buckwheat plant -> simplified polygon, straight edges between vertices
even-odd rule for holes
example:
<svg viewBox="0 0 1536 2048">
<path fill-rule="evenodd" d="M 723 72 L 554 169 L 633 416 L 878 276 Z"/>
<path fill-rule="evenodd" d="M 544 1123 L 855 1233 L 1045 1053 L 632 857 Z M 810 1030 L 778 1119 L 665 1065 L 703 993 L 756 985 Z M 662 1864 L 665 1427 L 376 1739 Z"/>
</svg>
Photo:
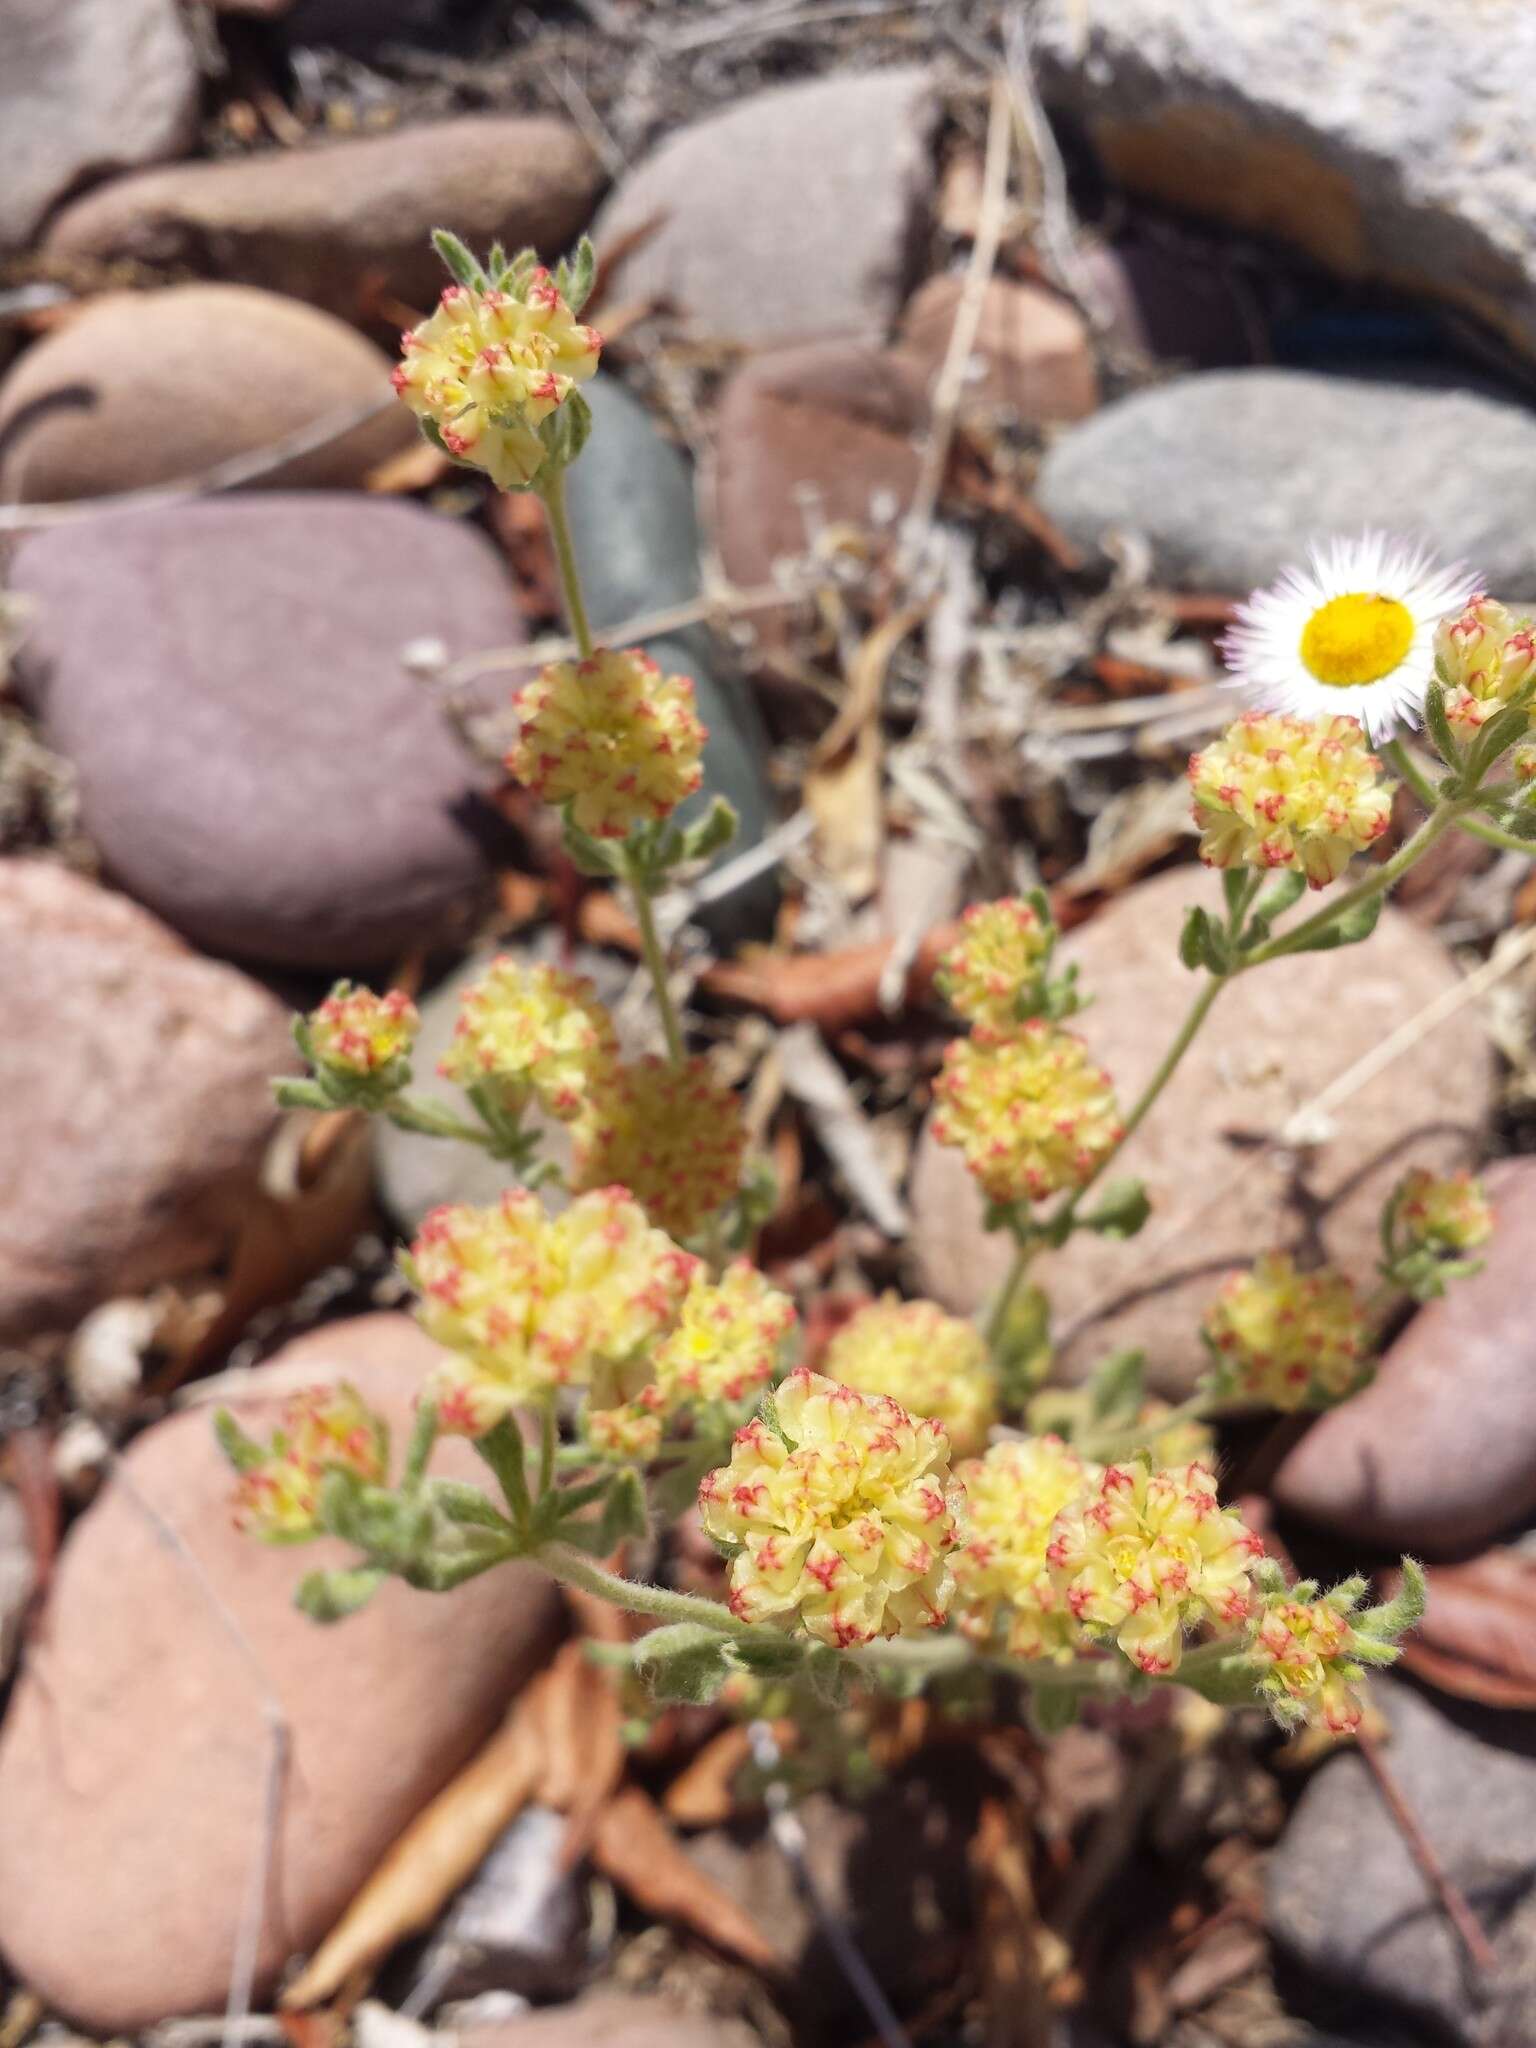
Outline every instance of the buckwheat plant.
<svg viewBox="0 0 1536 2048">
<path fill-rule="evenodd" d="M 274 1543 L 341 1537 L 355 1561 L 302 1579 L 299 1604 L 321 1621 L 352 1612 L 389 1576 L 437 1592 L 518 1557 L 655 1624 L 617 1658 L 661 1696 L 805 1715 L 923 1689 L 1025 1702 L 1041 1729 L 1062 1726 L 1082 1704 L 1172 1683 L 1344 1735 L 1360 1722 L 1360 1686 L 1422 1611 L 1423 1577 L 1407 1559 L 1396 1599 L 1368 1607 L 1364 1581 L 1292 1585 L 1221 1493 L 1214 1424 L 1235 1411 L 1315 1411 L 1366 1383 L 1387 1318 L 1471 1272 L 1493 1219 L 1474 1179 L 1411 1168 L 1386 1204 L 1373 1286 L 1278 1245 L 1217 1287 L 1191 1345 L 1208 1363 L 1191 1397 L 1175 1407 L 1148 1397 L 1139 1352 L 1117 1353 L 1079 1388 L 1047 1387 L 1049 1257 L 1079 1231 L 1129 1239 L 1150 1214 L 1146 1189 L 1112 1170 L 1233 982 L 1295 955 L 1367 942 L 1391 888 L 1448 832 L 1536 850 L 1536 648 L 1530 625 L 1420 554 L 1376 537 L 1330 543 L 1242 608 L 1225 651 L 1247 708 L 1188 767 L 1201 859 L 1222 875 L 1222 908 L 1189 910 L 1178 955 L 1196 982 L 1187 1015 L 1141 1093 L 1127 1104 L 1074 1027 L 1088 994 L 1055 965 L 1057 931 L 1042 893 L 975 906 L 938 969 L 937 989 L 962 1022 L 934 1085 L 933 1134 L 959 1151 L 1013 1253 L 1009 1275 L 979 1323 L 890 1295 L 856 1312 L 813 1362 L 800 1355 L 795 1306 L 748 1257 L 763 1188 L 739 1100 L 685 1035 L 653 909 L 658 890 L 729 843 L 735 821 L 722 802 L 698 809 L 704 736 L 686 679 L 665 674 L 638 649 L 596 645 L 582 601 L 565 509 L 564 476 L 591 428 L 580 386 L 597 365 L 602 339 L 579 319 L 594 273 L 588 244 L 550 272 L 529 252 L 480 261 L 440 233 L 451 282 L 437 311 L 406 339 L 396 386 L 441 451 L 543 501 L 576 649 L 523 688 L 508 773 L 559 812 L 572 859 L 628 896 L 665 1050 L 628 1059 L 590 983 L 561 971 L 498 958 L 469 990 L 441 1073 L 464 1091 L 468 1114 L 413 1084 L 416 1013 L 406 996 L 341 985 L 295 1029 L 311 1075 L 277 1085 L 285 1104 L 378 1113 L 411 1130 L 479 1146 L 508 1168 L 500 1202 L 437 1210 L 400 1261 L 424 1329 L 441 1348 L 398 1463 L 383 1425 L 346 1386 L 298 1395 L 266 1445 L 221 1416 L 240 1525 Z M 622 1558 L 656 1556 L 658 1525 L 693 1504 L 723 1559 L 722 1599 L 624 1572 Z M 487 1488 L 432 1472 L 441 1435 L 465 1437 L 487 1466 Z M 1426 814 L 1391 854 L 1392 767 Z M 543 1148 L 553 1125 L 569 1135 L 565 1170 Z M 1435 758 L 1412 752 L 1407 731 L 1423 725 Z"/>
</svg>

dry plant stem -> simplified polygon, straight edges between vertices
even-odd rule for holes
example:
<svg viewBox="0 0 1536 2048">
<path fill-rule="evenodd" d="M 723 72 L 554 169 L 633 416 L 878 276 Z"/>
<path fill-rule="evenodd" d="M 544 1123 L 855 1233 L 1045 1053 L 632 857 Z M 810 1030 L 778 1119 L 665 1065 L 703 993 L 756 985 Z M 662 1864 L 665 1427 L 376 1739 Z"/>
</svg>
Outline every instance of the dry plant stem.
<svg viewBox="0 0 1536 2048">
<path fill-rule="evenodd" d="M 1465 1895 L 1449 1875 L 1385 1761 L 1375 1738 L 1362 1730 L 1356 1739 L 1359 1751 L 1413 1857 L 1456 1934 L 1474 1971 L 1486 1979 L 1498 1972 L 1498 1960 Z"/>
</svg>

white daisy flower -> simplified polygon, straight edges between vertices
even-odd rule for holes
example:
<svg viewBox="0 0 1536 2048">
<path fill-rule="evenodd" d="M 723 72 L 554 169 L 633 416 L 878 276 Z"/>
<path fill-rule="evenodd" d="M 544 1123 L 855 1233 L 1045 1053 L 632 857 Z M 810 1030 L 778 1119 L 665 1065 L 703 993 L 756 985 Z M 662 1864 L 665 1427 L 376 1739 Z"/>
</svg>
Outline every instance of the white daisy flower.
<svg viewBox="0 0 1536 2048">
<path fill-rule="evenodd" d="M 1479 587 L 1463 566 L 1441 567 L 1424 547 L 1369 531 L 1355 538 L 1338 537 L 1310 548 L 1307 567 L 1293 567 L 1237 608 L 1236 621 L 1221 644 L 1235 686 L 1257 708 L 1308 718 L 1342 713 L 1356 717 L 1374 742 L 1389 739 L 1402 727 L 1420 724 L 1426 690 L 1434 674 L 1434 630 L 1441 617 L 1461 610 Z"/>
</svg>

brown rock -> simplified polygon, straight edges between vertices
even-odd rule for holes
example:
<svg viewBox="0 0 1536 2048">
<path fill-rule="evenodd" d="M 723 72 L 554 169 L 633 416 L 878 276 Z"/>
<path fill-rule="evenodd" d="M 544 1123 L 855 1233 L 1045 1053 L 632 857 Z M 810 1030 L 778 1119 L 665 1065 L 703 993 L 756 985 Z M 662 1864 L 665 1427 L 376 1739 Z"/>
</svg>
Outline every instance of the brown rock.
<svg viewBox="0 0 1536 2048">
<path fill-rule="evenodd" d="M 126 491 L 190 477 L 217 463 L 258 450 L 371 401 L 390 409 L 321 447 L 255 479 L 262 487 L 356 487 L 371 467 L 416 441 L 414 423 L 392 399 L 386 355 L 343 323 L 291 299 L 243 286 L 193 284 L 152 292 L 105 294 L 29 350 L 0 387 L 0 494 L 24 502 L 54 501 Z"/>
<path fill-rule="evenodd" d="M 0 1147 L 8 1166 L 0 1181 L 0 1335 L 17 1338 L 64 1323 L 110 1293 L 137 1290 L 211 1263 L 224 1251 L 274 1120 L 269 1077 L 294 1063 L 285 1011 L 236 970 L 199 959 L 147 912 L 51 863 L 18 859 L 0 862 Z"/>
<path fill-rule="evenodd" d="M 1077 1379 L 1118 1346 L 1144 1346 L 1152 1380 L 1169 1391 L 1186 1391 L 1204 1365 L 1197 1325 L 1223 1274 L 1269 1248 L 1313 1245 L 1365 1282 L 1375 1266 L 1379 1210 L 1394 1181 L 1412 1163 L 1446 1168 L 1478 1153 L 1492 1104 L 1492 1056 L 1477 1024 L 1465 1010 L 1444 1021 L 1332 1110 L 1334 1133 L 1306 1162 L 1297 1193 L 1284 1162 L 1257 1145 L 1404 1021 L 1457 984 L 1456 968 L 1439 942 L 1389 907 L 1372 938 L 1360 947 L 1297 957 L 1245 975 L 1228 989 L 1164 1095 L 1112 1171 L 1146 1181 L 1154 1211 L 1140 1238 L 1121 1244 L 1083 1234 L 1040 1262 L 1039 1277 L 1051 1295 L 1064 1375 Z M 1122 1107 L 1133 1102 L 1161 1059 L 1199 985 L 1177 960 L 1177 939 L 1188 903 L 1219 904 L 1216 878 L 1184 866 L 1134 888 L 1064 943 L 1095 1001 L 1074 1026 L 1114 1077 Z M 912 1176 L 914 1262 L 921 1287 L 958 1312 L 971 1312 L 995 1289 L 1011 1259 L 1010 1243 L 980 1231 L 981 1206 L 958 1152 L 938 1146 L 925 1130 Z"/>
<path fill-rule="evenodd" d="M 759 2037 L 745 2022 L 688 2010 L 664 1998 L 600 1993 L 569 2004 L 493 2024 L 477 2024 L 458 2029 L 452 2038 L 458 2048 L 760 2048 Z"/>
<path fill-rule="evenodd" d="M 983 294 L 978 328 L 961 408 L 1000 411 L 1031 425 L 1077 420 L 1092 412 L 1098 404 L 1098 380 L 1087 323 L 1071 302 L 1038 285 L 993 278 Z M 929 391 L 945 360 L 963 289 L 963 279 L 949 274 L 931 278 L 916 294 L 903 315 L 897 351 L 913 364 Z"/>
<path fill-rule="evenodd" d="M 259 1840 L 271 1752 L 268 1701 L 279 1706 L 291 1742 L 257 1976 L 264 1993 L 291 1957 L 315 1946 L 397 1833 L 482 1742 L 537 1658 L 559 1610 L 553 1587 L 522 1566 L 503 1567 L 445 1596 L 388 1583 L 359 1615 L 328 1629 L 312 1623 L 291 1605 L 302 1570 L 346 1561 L 343 1546 L 328 1541 L 285 1552 L 237 1534 L 228 1515 L 229 1476 L 204 1407 L 162 1423 L 141 1437 L 67 1542 L 0 1738 L 0 1945 L 15 1972 L 50 2004 L 97 2033 L 129 2032 L 172 2014 L 221 2008 Z M 270 1430 L 280 1390 L 345 1376 L 388 1416 L 399 1445 L 421 1380 L 439 1354 L 407 1316 L 379 1314 L 329 1326 L 295 1341 L 254 1377 L 258 1392 L 231 1404 L 249 1429 Z M 448 1445 L 433 1467 L 467 1480 L 485 1476 L 466 1445 Z M 166 1541 L 167 1525 L 191 1558 Z"/>
<path fill-rule="evenodd" d="M 1531 1398 L 1536 1352 L 1529 1311 L 1529 1265 L 1536 1242 L 1536 1163 L 1520 1160 L 1501 1163 L 1486 1178 L 1496 1202 L 1496 1226 L 1482 1274 L 1454 1283 L 1445 1297 L 1420 1311 L 1389 1351 L 1373 1384 L 1347 1404 L 1320 1417 L 1280 1467 L 1272 1489 L 1278 1504 L 1360 1542 L 1440 1556 L 1478 1546 L 1526 1521 L 1536 1509 L 1536 1402 Z"/>
<path fill-rule="evenodd" d="M 0 13 L 0 252 L 20 248 L 30 240 L 49 207 L 87 177 L 154 161 L 187 147 L 195 131 L 198 91 L 197 61 L 176 0 L 73 0 L 62 8 L 53 0 L 8 0 Z"/>
<path fill-rule="evenodd" d="M 48 247 L 56 254 L 114 260 L 131 258 L 269 287 L 357 319 L 389 297 L 423 309 L 435 298 L 446 277 L 428 239 L 432 228 L 448 221 L 467 242 L 482 249 L 496 238 L 556 255 L 580 234 L 601 187 L 601 172 L 588 146 L 570 125 L 545 117 L 465 116 L 450 121 L 332 144 L 217 163 L 189 163 L 124 178 L 66 208 L 49 232 Z"/>
<path fill-rule="evenodd" d="M 815 533 L 815 521 L 868 523 L 904 508 L 916 483 L 920 460 L 914 437 L 925 416 L 920 374 L 897 355 L 837 343 L 774 352 L 749 362 L 727 384 L 717 415 L 713 467 L 705 491 L 721 561 L 735 582 L 750 584 L 770 578 L 776 560 L 805 554 Z M 816 508 L 809 515 L 801 494 L 813 491 Z"/>
</svg>

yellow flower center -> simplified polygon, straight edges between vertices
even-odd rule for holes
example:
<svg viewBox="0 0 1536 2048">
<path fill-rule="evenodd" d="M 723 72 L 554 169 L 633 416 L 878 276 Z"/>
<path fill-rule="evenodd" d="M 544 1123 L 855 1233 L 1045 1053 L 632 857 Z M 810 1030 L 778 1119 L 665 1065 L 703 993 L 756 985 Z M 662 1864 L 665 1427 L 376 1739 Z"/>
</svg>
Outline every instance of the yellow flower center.
<svg viewBox="0 0 1536 2048">
<path fill-rule="evenodd" d="M 1325 603 L 1308 618 L 1299 647 L 1303 662 L 1317 680 L 1328 686 L 1349 687 L 1375 682 L 1399 666 L 1412 644 L 1415 628 L 1411 612 L 1399 601 L 1374 593 L 1359 592 L 1338 596 Z"/>
</svg>

